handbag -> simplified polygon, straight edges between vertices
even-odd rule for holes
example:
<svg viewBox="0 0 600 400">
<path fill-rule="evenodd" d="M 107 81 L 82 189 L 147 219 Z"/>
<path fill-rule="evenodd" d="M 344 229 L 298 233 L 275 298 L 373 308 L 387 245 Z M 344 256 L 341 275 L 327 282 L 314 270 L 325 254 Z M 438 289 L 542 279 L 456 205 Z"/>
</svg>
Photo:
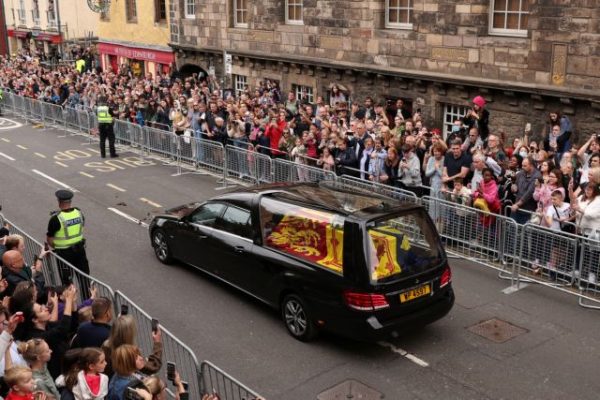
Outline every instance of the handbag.
<svg viewBox="0 0 600 400">
<path fill-rule="evenodd" d="M 559 222 L 560 227 L 561 231 L 566 233 L 573 234 L 575 233 L 575 226 L 572 224 L 563 222 Z M 553 206 L 555 210 L 557 217 L 561 218 L 560 217 L 560 216 L 556 207 L 557 206 Z"/>
</svg>

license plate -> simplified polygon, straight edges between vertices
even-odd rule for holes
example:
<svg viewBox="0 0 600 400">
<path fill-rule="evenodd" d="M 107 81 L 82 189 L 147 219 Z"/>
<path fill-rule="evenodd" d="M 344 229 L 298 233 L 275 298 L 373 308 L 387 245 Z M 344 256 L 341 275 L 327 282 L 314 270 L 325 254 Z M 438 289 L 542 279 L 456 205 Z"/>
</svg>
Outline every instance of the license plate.
<svg viewBox="0 0 600 400">
<path fill-rule="evenodd" d="M 431 289 L 430 284 L 425 284 L 423 285 L 418 287 L 407 291 L 400 294 L 400 299 L 401 303 L 407 302 L 415 299 L 421 297 L 425 296 L 431 293 Z"/>
</svg>

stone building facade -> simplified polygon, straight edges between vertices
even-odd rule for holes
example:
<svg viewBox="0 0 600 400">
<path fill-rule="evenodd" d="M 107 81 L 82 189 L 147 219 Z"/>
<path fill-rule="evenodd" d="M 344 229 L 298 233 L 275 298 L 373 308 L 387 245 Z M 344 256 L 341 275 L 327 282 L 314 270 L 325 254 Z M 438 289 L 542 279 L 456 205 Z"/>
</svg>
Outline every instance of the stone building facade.
<svg viewBox="0 0 600 400">
<path fill-rule="evenodd" d="M 475 95 L 480 94 L 486 98 L 491 115 L 491 130 L 503 130 L 510 135 L 520 134 L 528 121 L 532 124 L 534 133 L 541 134 L 549 111 L 559 110 L 570 117 L 581 137 L 600 130 L 600 0 L 241 0 L 172 0 L 171 5 L 170 46 L 176 50 L 178 67 L 191 64 L 224 77 L 224 51 L 232 56 L 231 85 L 239 89 L 247 85 L 251 87 L 264 78 L 277 80 L 283 89 L 308 90 L 312 96 L 327 96 L 331 84 L 337 83 L 347 90 L 352 100 L 361 102 L 368 94 L 379 100 L 401 97 L 420 110 L 432 126 L 448 128 L 447 122 L 464 112 Z"/>
</svg>

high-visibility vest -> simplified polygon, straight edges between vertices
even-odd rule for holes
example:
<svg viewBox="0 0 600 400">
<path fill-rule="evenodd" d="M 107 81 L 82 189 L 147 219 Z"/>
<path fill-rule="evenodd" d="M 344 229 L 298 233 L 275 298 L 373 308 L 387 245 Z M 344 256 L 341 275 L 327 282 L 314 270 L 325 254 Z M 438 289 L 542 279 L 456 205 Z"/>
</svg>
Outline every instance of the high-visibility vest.
<svg viewBox="0 0 600 400">
<path fill-rule="evenodd" d="M 112 123 L 113 119 L 109 112 L 109 110 L 108 106 L 98 106 L 97 109 L 97 115 L 98 123 Z"/>
<path fill-rule="evenodd" d="M 78 59 L 75 64 L 76 64 L 76 68 L 79 73 L 81 73 L 85 67 L 86 61 L 82 59 Z"/>
<path fill-rule="evenodd" d="M 75 208 L 68 212 L 62 211 L 57 214 L 57 217 L 60 223 L 60 229 L 55 233 L 53 243 L 55 249 L 66 249 L 82 241 L 83 239 L 83 227 L 84 223 L 82 213 L 77 209 Z"/>
<path fill-rule="evenodd" d="M 0 88 L 0 101 L 4 100 L 3 99 L 3 90 L 4 89 Z"/>
</svg>

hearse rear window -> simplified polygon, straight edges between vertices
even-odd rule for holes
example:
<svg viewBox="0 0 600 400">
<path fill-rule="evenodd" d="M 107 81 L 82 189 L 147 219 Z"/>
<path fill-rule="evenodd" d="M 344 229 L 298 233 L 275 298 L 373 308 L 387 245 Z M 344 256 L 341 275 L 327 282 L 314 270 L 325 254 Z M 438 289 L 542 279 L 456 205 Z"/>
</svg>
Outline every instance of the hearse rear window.
<svg viewBox="0 0 600 400">
<path fill-rule="evenodd" d="M 432 227 L 422 212 L 412 212 L 406 215 L 370 222 L 367 227 L 368 235 L 368 263 L 372 282 L 389 281 L 402 278 L 421 272 L 438 265 L 440 261 L 440 251 L 437 239 Z"/>
<path fill-rule="evenodd" d="M 281 202 L 264 196 L 261 200 L 260 215 L 263 243 L 267 246 L 282 251 L 291 255 L 314 263 L 334 272 L 342 274 L 343 270 L 343 234 L 344 218 L 339 215 Z"/>
</svg>

